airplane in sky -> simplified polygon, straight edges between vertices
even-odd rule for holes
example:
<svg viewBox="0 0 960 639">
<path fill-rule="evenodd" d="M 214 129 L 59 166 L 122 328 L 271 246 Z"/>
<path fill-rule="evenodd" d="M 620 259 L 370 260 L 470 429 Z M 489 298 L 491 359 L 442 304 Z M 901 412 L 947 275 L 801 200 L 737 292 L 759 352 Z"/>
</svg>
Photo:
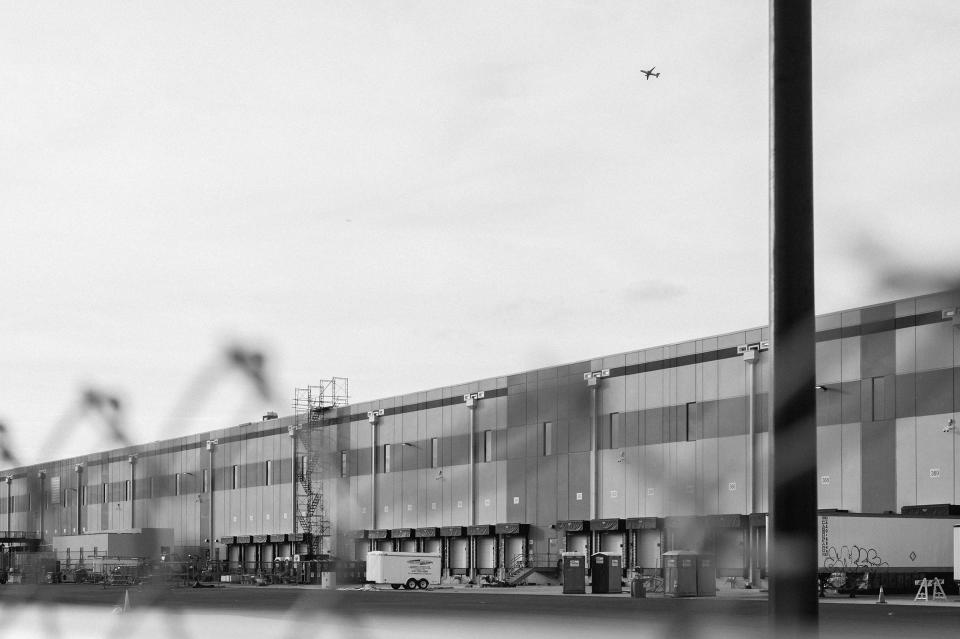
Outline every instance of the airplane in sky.
<svg viewBox="0 0 960 639">
<path fill-rule="evenodd" d="M 655 73 L 653 72 L 656 66 L 652 66 L 650 70 L 645 70 L 641 69 L 641 72 L 645 75 L 648 81 L 651 75 L 658 78 L 660 74 L 659 72 Z"/>
</svg>

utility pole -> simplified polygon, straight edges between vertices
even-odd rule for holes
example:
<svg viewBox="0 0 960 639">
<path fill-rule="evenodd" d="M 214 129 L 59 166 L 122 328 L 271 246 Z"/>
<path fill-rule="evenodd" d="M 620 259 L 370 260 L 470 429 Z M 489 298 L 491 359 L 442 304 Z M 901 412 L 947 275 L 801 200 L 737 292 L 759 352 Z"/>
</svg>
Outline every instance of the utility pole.
<svg viewBox="0 0 960 639">
<path fill-rule="evenodd" d="M 770 0 L 771 76 L 771 113 L 770 310 L 772 367 L 771 412 L 770 577 L 769 581 L 771 634 L 779 638 L 817 636 L 818 604 L 815 586 L 817 576 L 815 368 L 814 322 L 813 183 L 811 49 L 811 0 Z"/>
</svg>

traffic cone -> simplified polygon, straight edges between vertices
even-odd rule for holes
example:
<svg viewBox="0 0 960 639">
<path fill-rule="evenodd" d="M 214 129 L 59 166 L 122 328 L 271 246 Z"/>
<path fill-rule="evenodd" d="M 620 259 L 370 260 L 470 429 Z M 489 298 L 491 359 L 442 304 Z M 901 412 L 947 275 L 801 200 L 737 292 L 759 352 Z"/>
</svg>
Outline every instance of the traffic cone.
<svg viewBox="0 0 960 639">
<path fill-rule="evenodd" d="M 882 585 L 881 586 L 879 591 L 878 600 L 875 602 L 878 604 L 886 604 L 887 602 L 885 598 L 885 597 Z"/>
</svg>

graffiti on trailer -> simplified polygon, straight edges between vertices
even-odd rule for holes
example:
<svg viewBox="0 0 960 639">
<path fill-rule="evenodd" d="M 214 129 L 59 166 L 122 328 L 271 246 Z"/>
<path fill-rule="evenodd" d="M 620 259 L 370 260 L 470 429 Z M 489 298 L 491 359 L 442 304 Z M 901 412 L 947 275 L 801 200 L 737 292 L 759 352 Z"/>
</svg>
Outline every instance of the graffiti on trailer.
<svg viewBox="0 0 960 639">
<path fill-rule="evenodd" d="M 842 571 L 846 569 L 853 569 L 880 568 L 890 566 L 887 562 L 882 559 L 876 549 L 855 545 L 838 547 L 830 545 L 829 538 L 830 531 L 828 517 L 821 517 L 820 533 L 821 555 L 823 559 L 823 567 L 837 571 Z"/>
<path fill-rule="evenodd" d="M 876 549 L 855 545 L 838 547 L 830 546 L 827 550 L 823 564 L 825 568 L 833 569 L 856 568 L 878 568 L 889 566 L 888 562 L 883 560 Z"/>
</svg>

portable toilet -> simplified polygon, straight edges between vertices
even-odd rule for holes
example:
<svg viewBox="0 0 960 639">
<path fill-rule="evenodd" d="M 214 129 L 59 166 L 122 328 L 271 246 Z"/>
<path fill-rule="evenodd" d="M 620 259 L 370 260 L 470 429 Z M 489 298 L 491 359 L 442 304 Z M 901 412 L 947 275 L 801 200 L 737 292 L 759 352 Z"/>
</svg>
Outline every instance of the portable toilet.
<svg viewBox="0 0 960 639">
<path fill-rule="evenodd" d="M 585 594 L 586 561 L 586 557 L 581 554 L 573 552 L 565 552 L 561 554 L 562 562 L 562 566 L 563 594 Z"/>
<path fill-rule="evenodd" d="M 697 553 L 687 550 L 672 550 L 664 553 L 664 594 L 668 596 L 680 597 L 687 596 L 696 596 L 698 592 L 697 581 Z"/>
<path fill-rule="evenodd" d="M 709 554 L 697 554 L 697 596 L 716 596 L 717 591 L 716 586 L 716 567 L 714 555 Z"/>
<path fill-rule="evenodd" d="M 591 556 L 592 593 L 597 594 L 622 593 L 621 581 L 622 559 L 621 555 L 604 552 L 598 552 Z"/>
</svg>

